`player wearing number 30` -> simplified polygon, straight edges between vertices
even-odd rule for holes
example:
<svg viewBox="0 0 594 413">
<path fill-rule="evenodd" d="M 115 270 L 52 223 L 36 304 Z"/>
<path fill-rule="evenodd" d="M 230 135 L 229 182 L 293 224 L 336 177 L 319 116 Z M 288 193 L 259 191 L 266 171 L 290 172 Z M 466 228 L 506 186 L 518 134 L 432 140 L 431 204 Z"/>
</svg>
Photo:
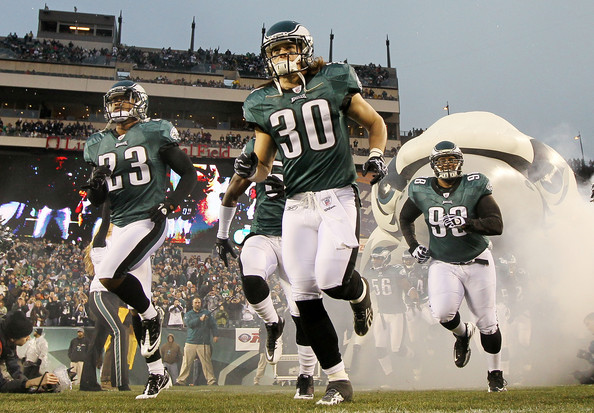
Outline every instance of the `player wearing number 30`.
<svg viewBox="0 0 594 413">
<path fill-rule="evenodd" d="M 99 265 L 95 268 L 96 276 L 105 287 L 138 312 L 142 321 L 135 331 L 140 335 L 141 353 L 147 360 L 150 374 L 145 392 L 137 398 L 152 398 L 157 396 L 162 389 L 171 385 L 170 379 L 161 362 L 159 352 L 161 333 L 161 322 L 159 314 L 144 292 L 141 283 L 131 272 L 140 267 L 163 242 L 167 232 L 167 216 L 178 208 L 181 201 L 191 192 L 197 181 L 195 170 L 190 159 L 178 146 L 178 132 L 169 121 L 161 120 L 152 120 L 147 117 L 148 105 L 148 96 L 141 86 L 131 81 L 119 81 L 104 95 L 105 111 L 108 124 L 105 129 L 92 135 L 85 144 L 84 159 L 94 167 L 89 180 L 85 187 L 88 192 L 88 198 L 93 205 L 100 205 L 108 198 L 111 206 L 110 218 L 114 227 L 110 245 Z M 181 176 L 176 189 L 166 196 L 170 168 Z M 106 129 L 114 122 L 116 129 Z"/>
<path fill-rule="evenodd" d="M 421 264 L 432 258 L 428 276 L 428 295 L 432 313 L 446 329 L 452 331 L 456 339 L 454 350 L 454 362 L 457 367 L 463 367 L 469 362 L 471 338 L 476 328 L 471 322 L 461 323 L 459 309 L 462 301 L 466 296 L 468 308 L 475 317 L 483 348 L 487 354 L 489 392 L 505 391 L 505 383 L 501 369 L 501 336 L 496 315 L 496 275 L 494 262 L 486 235 L 501 235 L 503 228 L 501 212 L 492 194 L 492 187 L 488 179 L 480 173 L 462 174 L 463 154 L 453 142 L 442 141 L 435 146 L 429 159 L 436 177 L 418 178 L 409 184 L 408 198 L 403 205 L 400 216 L 401 231 L 410 248 L 411 253 Z M 429 231 L 429 247 L 421 246 L 415 237 L 414 220 L 423 214 Z"/>
<path fill-rule="evenodd" d="M 363 173 L 374 172 L 372 184 L 381 180 L 386 173 L 383 157 L 387 136 L 384 120 L 361 96 L 361 85 L 352 67 L 342 63 L 325 64 L 321 58 L 314 58 L 312 37 L 305 27 L 295 21 L 282 21 L 271 26 L 265 36 L 261 52 L 273 81 L 250 93 L 244 104 L 244 118 L 255 127 L 256 140 L 253 154 L 241 154 L 236 160 L 235 171 L 239 176 L 260 183 L 269 175 L 277 150 L 282 156 L 287 200 L 282 221 L 282 255 L 305 333 L 329 381 L 325 394 L 318 404 L 335 404 L 352 399 L 352 387 L 339 351 L 337 334 L 322 302 L 322 291 L 332 298 L 349 301 L 353 310 L 355 332 L 360 335 L 366 334 L 372 322 L 371 300 L 367 283 L 354 269 L 358 250 L 359 212 L 358 192 L 355 183 L 357 174 L 350 150 L 347 117 L 353 120 L 369 131 L 370 155 L 363 167 Z"/>
</svg>

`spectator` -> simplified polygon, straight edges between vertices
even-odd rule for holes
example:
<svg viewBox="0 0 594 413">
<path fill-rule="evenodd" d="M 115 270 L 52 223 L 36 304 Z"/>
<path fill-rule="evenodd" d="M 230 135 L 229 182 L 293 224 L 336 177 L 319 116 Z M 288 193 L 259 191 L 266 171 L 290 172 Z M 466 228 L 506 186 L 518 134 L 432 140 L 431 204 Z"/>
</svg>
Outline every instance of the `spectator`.
<svg viewBox="0 0 594 413">
<path fill-rule="evenodd" d="M 79 327 L 77 330 L 77 337 L 73 338 L 70 343 L 68 351 L 68 356 L 71 362 L 70 367 L 72 368 L 72 372 L 77 374 L 74 378 L 73 383 L 77 385 L 80 384 L 80 378 L 82 374 L 82 370 L 84 362 L 89 346 L 89 342 L 87 337 L 85 337 L 85 333 L 83 328 Z"/>
<path fill-rule="evenodd" d="M 46 326 L 60 326 L 60 319 L 62 312 L 62 304 L 59 300 L 55 293 L 51 291 L 48 297 L 48 303 L 46 304 L 46 308 L 48 312 L 48 316 Z"/>
<path fill-rule="evenodd" d="M 42 305 L 42 301 L 39 299 L 34 300 L 34 305 L 30 313 L 30 317 L 35 326 L 39 327 L 41 326 L 45 326 L 49 313 L 47 309 Z"/>
<path fill-rule="evenodd" d="M 211 358 L 212 354 L 211 341 L 215 343 L 218 341 L 218 330 L 215 322 L 210 312 L 202 308 L 202 303 L 199 298 L 195 298 L 192 303 L 192 309 L 184 315 L 184 321 L 188 329 L 181 370 L 180 374 L 176 382 L 179 385 L 185 385 L 193 363 L 196 358 L 201 361 L 203 373 L 207 381 L 207 385 L 217 385 Z"/>
<path fill-rule="evenodd" d="M 3 300 L 0 300 L 0 318 L 4 317 L 7 314 L 8 310 L 5 305 Z"/>
<path fill-rule="evenodd" d="M 185 308 L 181 304 L 179 299 L 175 299 L 173 304 L 168 308 L 169 316 L 168 327 L 173 328 L 183 328 L 183 317 L 185 312 Z M 173 382 L 173 377 L 172 380 Z"/>
<path fill-rule="evenodd" d="M 169 372 L 172 381 L 175 383 L 179 375 L 179 365 L 182 360 L 182 352 L 180 347 L 175 341 L 174 334 L 169 334 L 167 338 L 167 342 L 161 346 L 160 352 L 162 357 L 163 362 L 165 366 Z"/>
</svg>

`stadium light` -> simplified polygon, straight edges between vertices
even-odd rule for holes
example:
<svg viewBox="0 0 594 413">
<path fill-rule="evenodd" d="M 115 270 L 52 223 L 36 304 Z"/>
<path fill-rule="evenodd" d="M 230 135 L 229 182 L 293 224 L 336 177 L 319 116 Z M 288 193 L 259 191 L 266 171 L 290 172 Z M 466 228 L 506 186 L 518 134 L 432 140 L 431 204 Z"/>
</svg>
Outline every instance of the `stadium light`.
<svg viewBox="0 0 594 413">
<path fill-rule="evenodd" d="M 90 29 L 89 27 L 73 26 L 69 26 L 70 31 L 71 30 L 80 31 L 90 31 Z"/>
<path fill-rule="evenodd" d="M 574 140 L 579 140 L 581 152 L 582 160 L 582 166 L 586 165 L 585 164 L 585 161 L 583 147 L 582 141 L 581 134 L 582 133 L 578 132 L 578 135 L 574 137 Z"/>
</svg>

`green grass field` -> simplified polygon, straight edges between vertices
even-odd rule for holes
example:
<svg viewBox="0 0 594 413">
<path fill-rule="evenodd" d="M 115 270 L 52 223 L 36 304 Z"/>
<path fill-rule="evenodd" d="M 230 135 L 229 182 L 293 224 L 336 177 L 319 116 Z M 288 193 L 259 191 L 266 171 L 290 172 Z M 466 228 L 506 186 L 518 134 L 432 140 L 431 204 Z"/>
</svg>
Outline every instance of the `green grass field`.
<svg viewBox="0 0 594 413">
<path fill-rule="evenodd" d="M 135 400 L 135 396 L 142 391 L 142 386 L 133 386 L 133 392 L 80 392 L 76 390 L 55 394 L 4 394 L 0 396 L 0 412 L 79 412 L 83 413 L 100 412 L 203 412 L 207 413 L 224 412 L 242 413 L 257 412 L 381 412 L 594 412 L 594 386 L 574 386 L 523 388 L 514 388 L 504 393 L 489 393 L 477 390 L 393 391 L 356 391 L 354 401 L 336 406 L 316 406 L 314 402 L 322 396 L 322 389 L 317 390 L 314 401 L 293 400 L 294 389 L 288 387 L 268 386 L 173 387 L 161 393 L 158 398 L 150 400 Z"/>
</svg>

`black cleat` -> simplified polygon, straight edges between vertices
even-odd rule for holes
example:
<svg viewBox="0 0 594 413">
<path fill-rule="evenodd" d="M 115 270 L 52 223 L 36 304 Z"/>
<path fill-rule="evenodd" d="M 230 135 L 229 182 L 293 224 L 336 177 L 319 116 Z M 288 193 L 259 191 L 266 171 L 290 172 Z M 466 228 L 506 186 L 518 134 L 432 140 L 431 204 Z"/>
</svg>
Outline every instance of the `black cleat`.
<svg viewBox="0 0 594 413">
<path fill-rule="evenodd" d="M 297 388 L 294 399 L 313 399 L 314 395 L 314 385 L 313 376 L 309 375 L 302 374 L 298 376 L 296 388 Z"/>
<path fill-rule="evenodd" d="M 488 373 L 488 388 L 489 386 L 488 392 L 498 392 L 507 391 L 506 387 L 507 383 L 503 376 L 503 372 L 500 370 L 494 370 Z"/>
<path fill-rule="evenodd" d="M 172 382 L 169 374 L 166 368 L 164 375 L 154 374 L 149 374 L 148 382 L 146 384 L 144 392 L 136 397 L 136 399 L 143 399 L 156 398 L 162 390 L 166 389 L 172 386 Z"/>
<path fill-rule="evenodd" d="M 148 358 L 154 354 L 159 348 L 161 340 L 161 318 L 159 314 L 152 319 L 146 320 L 142 320 L 141 324 L 142 328 L 142 333 L 140 346 L 141 348 L 141 354 L 144 358 Z"/>
<path fill-rule="evenodd" d="M 328 383 L 325 395 L 315 404 L 322 405 L 335 405 L 344 402 L 348 402 L 352 400 L 353 393 L 353 389 L 350 380 L 339 380 L 337 381 L 333 381 Z"/>
<path fill-rule="evenodd" d="M 462 337 L 455 335 L 456 341 L 454 347 L 454 362 L 457 367 L 462 368 L 468 363 L 471 354 L 470 343 L 476 327 L 470 322 L 466 324 L 467 331 L 465 337 Z"/>
<path fill-rule="evenodd" d="M 266 356 L 268 363 L 273 365 L 277 363 L 279 359 L 282 354 L 282 347 L 281 338 L 285 323 L 284 319 L 279 316 L 279 321 L 272 323 L 266 323 L 265 325 L 267 333 L 266 352 Z"/>
<path fill-rule="evenodd" d="M 357 335 L 362 336 L 366 335 L 370 328 L 373 320 L 373 312 L 371 304 L 371 299 L 370 290 L 368 282 L 365 278 L 361 277 L 361 278 L 364 283 L 366 290 L 365 296 L 361 302 L 356 304 L 350 303 L 354 316 L 354 330 Z"/>
</svg>

